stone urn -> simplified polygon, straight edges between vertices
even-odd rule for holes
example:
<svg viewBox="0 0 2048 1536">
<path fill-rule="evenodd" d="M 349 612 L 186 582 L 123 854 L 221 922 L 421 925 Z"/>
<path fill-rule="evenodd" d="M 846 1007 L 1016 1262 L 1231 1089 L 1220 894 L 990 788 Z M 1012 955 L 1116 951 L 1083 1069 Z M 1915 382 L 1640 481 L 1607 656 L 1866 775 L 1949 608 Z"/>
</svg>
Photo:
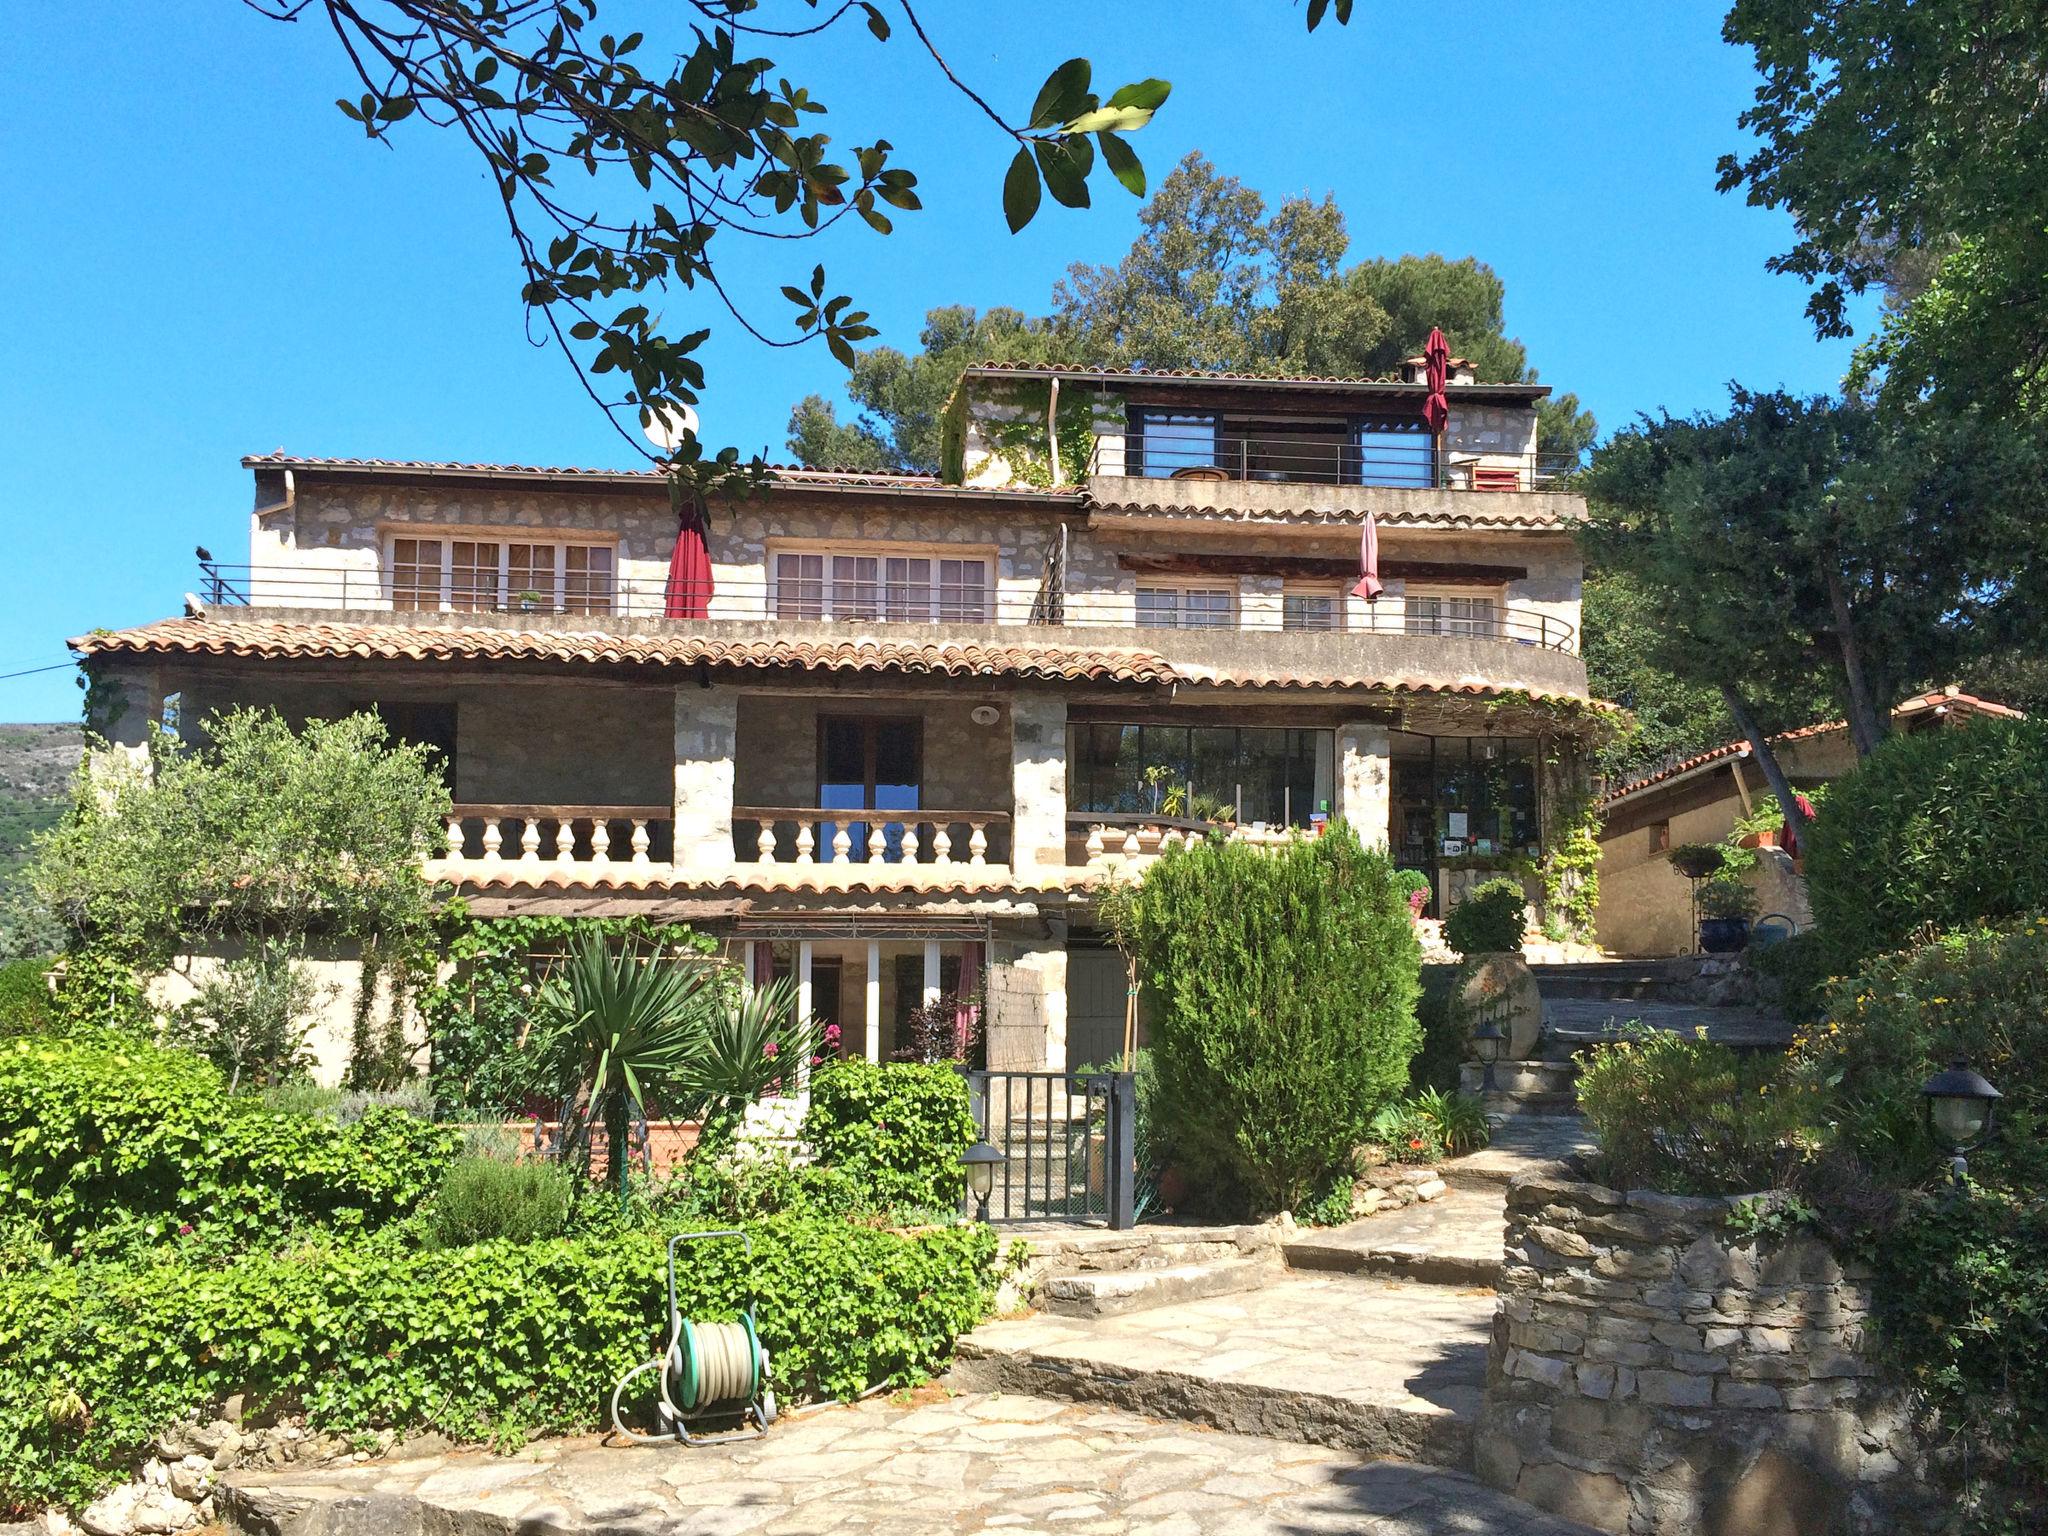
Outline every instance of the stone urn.
<svg viewBox="0 0 2048 1536">
<path fill-rule="evenodd" d="M 1518 951 L 1472 956 L 1460 986 L 1460 1000 L 1468 1018 L 1476 1019 L 1490 1013 L 1498 1018 L 1508 1040 L 1505 1056 L 1512 1060 L 1534 1059 L 1542 1027 L 1542 1000 L 1535 980 L 1524 957 Z"/>
</svg>

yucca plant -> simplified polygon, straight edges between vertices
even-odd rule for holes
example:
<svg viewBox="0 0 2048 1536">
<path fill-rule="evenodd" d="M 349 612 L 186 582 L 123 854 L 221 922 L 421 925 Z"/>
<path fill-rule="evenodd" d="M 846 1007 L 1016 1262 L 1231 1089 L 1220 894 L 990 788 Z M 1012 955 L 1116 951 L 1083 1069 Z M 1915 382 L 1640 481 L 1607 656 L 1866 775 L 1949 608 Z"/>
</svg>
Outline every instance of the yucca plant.
<svg viewBox="0 0 2048 1536">
<path fill-rule="evenodd" d="M 679 964 L 629 948 L 614 952 L 598 934 L 585 933 L 574 941 L 565 967 L 541 992 L 540 1009 L 560 1038 L 578 1086 L 563 1145 L 564 1154 L 589 1162 L 591 1130 L 600 1123 L 606 1128 L 613 1172 L 624 1189 L 628 1130 L 633 1117 L 647 1118 L 650 1106 L 670 1097 L 702 1050 L 710 1019 L 720 1008 L 719 983 L 708 967 Z"/>
<path fill-rule="evenodd" d="M 676 1075 L 677 1100 L 708 1125 L 724 1123 L 780 1082 L 793 1086 L 797 1074 L 819 1054 L 823 1028 L 815 1017 L 798 1016 L 796 986 L 786 978 L 736 997 L 723 998 L 705 1013 L 693 1051 L 680 1063 Z"/>
</svg>

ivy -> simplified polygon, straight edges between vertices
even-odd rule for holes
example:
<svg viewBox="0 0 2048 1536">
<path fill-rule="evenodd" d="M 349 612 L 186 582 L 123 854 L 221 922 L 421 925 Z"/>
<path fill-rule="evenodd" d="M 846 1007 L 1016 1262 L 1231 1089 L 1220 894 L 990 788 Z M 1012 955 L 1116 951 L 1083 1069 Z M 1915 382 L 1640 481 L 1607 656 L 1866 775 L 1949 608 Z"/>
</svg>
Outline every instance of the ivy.
<svg viewBox="0 0 2048 1536">
<path fill-rule="evenodd" d="M 827 1065 L 814 1075 L 803 1134 L 823 1164 L 854 1180 L 877 1206 L 928 1211 L 956 1210 L 961 1195 L 963 1173 L 960 1156 L 977 1137 L 964 1077 L 950 1064 L 895 1063 L 884 1065 L 844 1060 Z"/>
<path fill-rule="evenodd" d="M 1065 395 L 1054 412 L 1049 384 L 1021 386 L 1014 397 L 1027 414 L 1015 420 L 986 420 L 982 424 L 990 439 L 995 455 L 1003 460 L 1020 481 L 1045 490 L 1054 487 L 1051 459 L 1046 449 L 1046 419 L 1050 412 L 1059 452 L 1061 484 L 1075 484 L 1085 476 L 1094 447 L 1094 402 L 1079 392 Z"/>
</svg>

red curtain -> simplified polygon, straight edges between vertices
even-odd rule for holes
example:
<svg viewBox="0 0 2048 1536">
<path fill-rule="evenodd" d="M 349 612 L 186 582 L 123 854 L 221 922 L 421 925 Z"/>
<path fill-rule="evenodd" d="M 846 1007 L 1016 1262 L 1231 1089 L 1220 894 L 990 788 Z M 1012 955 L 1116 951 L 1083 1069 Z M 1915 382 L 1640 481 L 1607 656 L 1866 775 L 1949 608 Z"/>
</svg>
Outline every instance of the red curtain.
<svg viewBox="0 0 2048 1536">
<path fill-rule="evenodd" d="M 1447 341 L 1440 329 L 1433 327 L 1425 343 L 1424 356 L 1428 392 L 1424 405 L 1424 419 L 1430 433 L 1436 436 L 1444 431 L 1448 419 L 1447 387 L 1449 367 L 1449 351 Z"/>
<path fill-rule="evenodd" d="M 713 590 L 713 576 L 706 538 L 706 520 L 701 500 L 679 509 L 678 535 L 672 554 L 665 592 L 665 616 L 670 619 L 706 619 Z"/>
<path fill-rule="evenodd" d="M 1378 544 L 1376 515 L 1368 509 L 1362 534 L 1361 557 L 1361 576 L 1351 589 L 1351 594 L 1370 602 L 1376 600 L 1385 589 L 1378 573 Z"/>
</svg>

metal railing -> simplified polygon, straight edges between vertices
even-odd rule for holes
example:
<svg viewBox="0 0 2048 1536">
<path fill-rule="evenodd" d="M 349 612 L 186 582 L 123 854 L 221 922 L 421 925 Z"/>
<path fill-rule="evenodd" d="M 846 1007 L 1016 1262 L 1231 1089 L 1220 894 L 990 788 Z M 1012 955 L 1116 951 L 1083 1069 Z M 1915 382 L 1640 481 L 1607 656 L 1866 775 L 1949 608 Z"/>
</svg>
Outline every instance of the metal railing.
<svg viewBox="0 0 2048 1536">
<path fill-rule="evenodd" d="M 908 591 L 878 581 L 810 582 L 796 590 L 759 578 L 719 577 L 706 616 L 709 620 L 824 622 L 911 629 L 936 625 L 1088 627 L 1146 632 L 1181 629 L 1268 632 L 1395 634 L 1442 639 L 1475 639 L 1576 653 L 1577 628 L 1556 616 L 1497 606 L 1476 616 L 1409 610 L 1400 597 L 1390 595 L 1370 604 L 1344 596 L 1345 582 L 1332 578 L 1311 593 L 1295 582 L 1280 590 L 1277 579 L 1263 580 L 1263 589 L 1248 591 L 1239 575 L 1163 577 L 1155 583 L 1139 572 L 1132 591 L 1059 592 L 1043 577 L 1033 588 L 979 588 L 942 594 L 923 589 Z M 388 578 L 374 571 L 207 563 L 202 566 L 201 592 L 209 606 L 343 610 L 348 612 L 529 615 L 601 622 L 614 617 L 657 619 L 667 616 L 665 583 L 618 580 L 570 601 L 471 591 L 429 598 L 394 590 Z"/>
<path fill-rule="evenodd" d="M 785 864 L 861 863 L 959 865 L 974 867 L 1009 863 L 1009 814 L 991 811 L 841 809 L 735 806 L 733 810 L 735 853 L 739 861 Z"/>
<path fill-rule="evenodd" d="M 1419 431 L 1412 446 L 1380 438 L 1366 442 L 1335 433 L 1320 435 L 1216 434 L 1213 438 L 1134 433 L 1123 439 L 1098 439 L 1089 464 L 1090 475 L 1150 478 L 1494 492 L 1556 490 L 1583 467 L 1580 455 L 1532 452 L 1520 454 L 1466 449 L 1447 444 L 1441 452 Z"/>
<path fill-rule="evenodd" d="M 970 1106 L 980 1137 L 1005 1154 L 994 1173 L 986 1214 L 993 1222 L 1101 1222 L 1118 1231 L 1135 1226 L 1137 1173 L 1135 1158 L 1136 1094 L 1134 1073 L 967 1071 Z M 971 1194 L 966 1205 L 967 1214 L 977 1214 Z"/>
</svg>

